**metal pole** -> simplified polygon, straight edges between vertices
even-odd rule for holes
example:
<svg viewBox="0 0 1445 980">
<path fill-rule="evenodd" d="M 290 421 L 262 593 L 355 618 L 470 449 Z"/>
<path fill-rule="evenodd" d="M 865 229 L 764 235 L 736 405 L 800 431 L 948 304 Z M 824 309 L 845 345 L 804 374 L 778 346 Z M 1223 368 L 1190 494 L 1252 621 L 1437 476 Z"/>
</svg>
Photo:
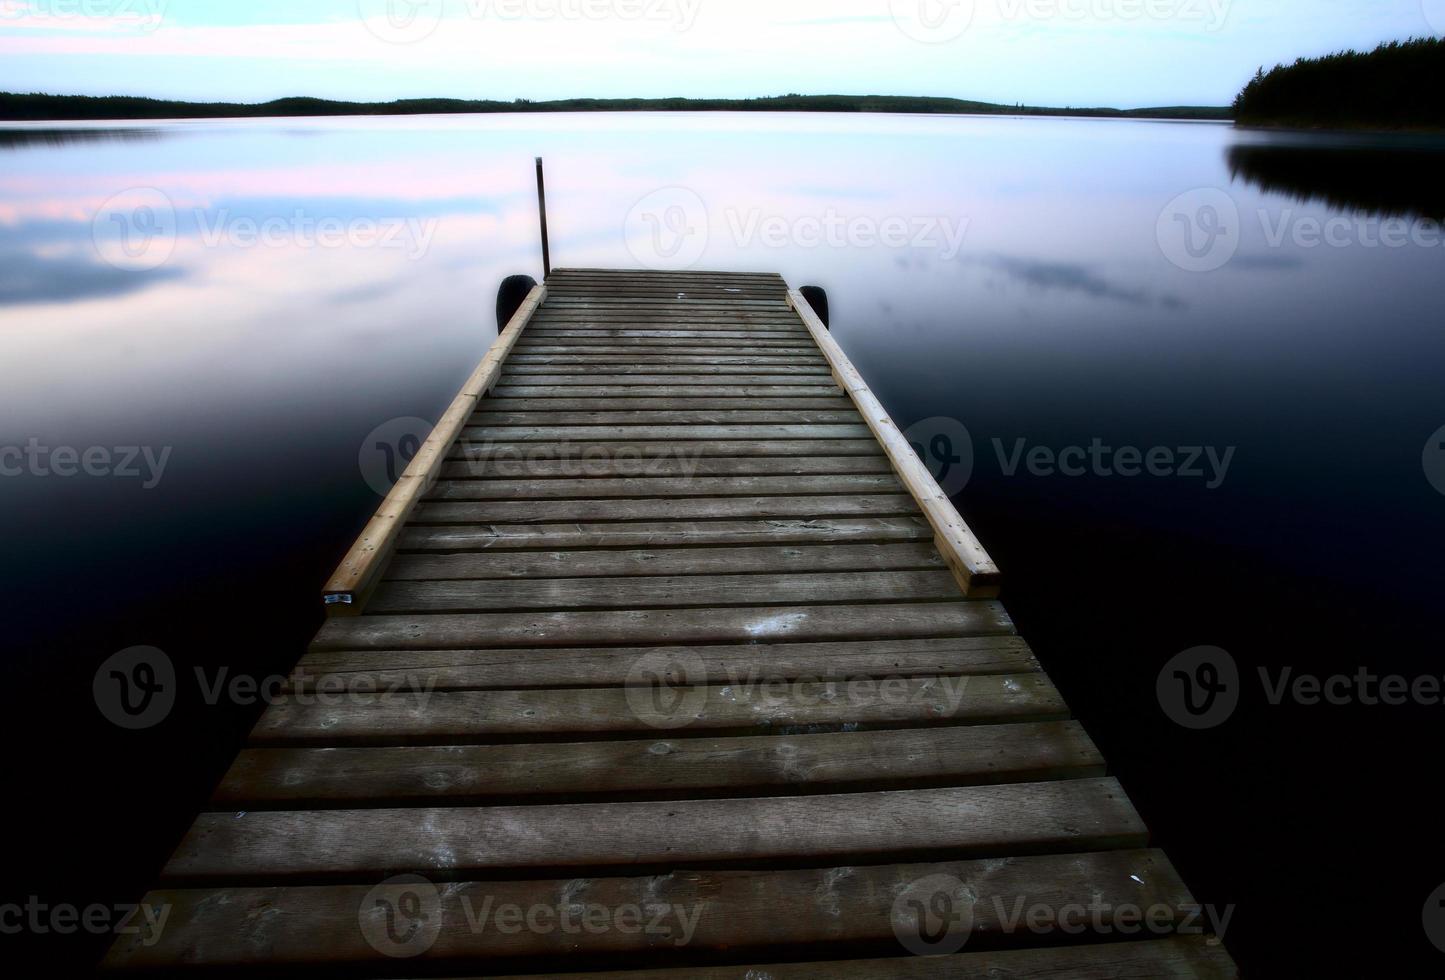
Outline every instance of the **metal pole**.
<svg viewBox="0 0 1445 980">
<path fill-rule="evenodd" d="M 550 253 L 547 218 L 543 161 L 542 157 L 536 157 L 536 163 L 537 183 L 539 206 L 544 273 L 544 280 L 550 277 L 551 270 Z"/>
</svg>

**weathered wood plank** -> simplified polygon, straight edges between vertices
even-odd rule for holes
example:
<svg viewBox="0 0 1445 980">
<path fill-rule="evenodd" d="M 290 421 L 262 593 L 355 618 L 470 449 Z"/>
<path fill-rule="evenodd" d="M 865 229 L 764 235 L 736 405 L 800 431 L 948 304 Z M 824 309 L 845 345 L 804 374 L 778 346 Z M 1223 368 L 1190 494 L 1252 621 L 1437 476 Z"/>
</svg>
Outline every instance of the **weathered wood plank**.
<svg viewBox="0 0 1445 980">
<path fill-rule="evenodd" d="M 467 425 L 461 436 L 472 444 L 496 444 L 500 442 L 547 442 L 554 445 L 563 442 L 615 442 L 750 441 L 754 439 L 788 439 L 792 441 L 810 441 L 814 439 L 852 439 L 859 442 L 868 441 L 868 425 L 855 424 L 665 425 L 625 424 L 615 425 Z"/>
<path fill-rule="evenodd" d="M 797 370 L 769 370 L 761 368 L 748 368 L 749 373 L 726 373 L 721 367 L 713 372 L 693 371 L 685 374 L 681 368 L 675 373 L 660 371 L 649 373 L 588 373 L 570 374 L 561 372 L 537 373 L 507 369 L 502 372 L 499 387 L 514 385 L 564 386 L 571 385 L 638 387 L 653 385 L 720 387 L 781 384 L 830 388 L 836 387 L 831 374 Z"/>
<path fill-rule="evenodd" d="M 854 495 L 850 496 L 728 497 L 633 499 L 448 502 L 423 502 L 412 513 L 412 525 L 537 524 L 564 522 L 765 519 L 914 515 L 919 512 L 915 499 L 905 494 Z"/>
<path fill-rule="evenodd" d="M 592 301 L 618 298 L 656 300 L 672 300 L 681 299 L 703 301 L 729 302 L 736 299 L 765 300 L 775 302 L 786 302 L 786 288 L 775 285 L 765 287 L 694 283 L 678 285 L 638 283 L 634 284 L 617 283 L 600 290 L 591 284 L 549 281 L 549 292 L 558 298 Z"/>
<path fill-rule="evenodd" d="M 1014 632 L 1012 623 L 1000 605 L 992 601 L 963 601 L 959 602 L 899 603 L 865 606 L 778 607 L 705 610 L 650 610 L 614 612 L 541 613 L 358 617 L 329 620 L 316 635 L 313 650 L 382 650 L 596 646 L 877 639 L 976 636 Z"/>
<path fill-rule="evenodd" d="M 477 458 L 445 462 L 439 477 L 445 481 L 498 479 L 535 482 L 585 480 L 599 484 L 595 496 L 606 496 L 611 488 L 607 478 L 623 477 L 632 482 L 641 479 L 685 478 L 699 485 L 708 478 L 762 478 L 786 476 L 804 477 L 828 474 L 889 475 L 893 472 L 884 456 L 793 457 L 722 457 L 700 458 L 677 454 L 631 458 L 624 456 L 564 459 L 532 459 L 527 452 L 508 449 L 476 454 Z M 539 486 L 538 496 L 547 496 L 553 492 Z M 567 496 L 574 496 L 569 485 L 560 492 Z"/>
<path fill-rule="evenodd" d="M 1078 946 L 975 952 L 944 956 L 787 963 L 763 965 L 717 966 L 579 974 L 529 974 L 529 980 L 791 980 L 1166 980 L 1238 980 L 1239 972 L 1222 945 L 1205 935 L 1190 934 L 1167 938 L 1107 942 Z M 1193 910 L 1185 904 L 1182 917 L 1168 921 L 1192 930 Z M 1132 931 L 1133 923 L 1122 923 Z M 1084 905 L 1082 901 L 1064 904 Z"/>
<path fill-rule="evenodd" d="M 693 299 L 670 296 L 651 298 L 599 294 L 555 298 L 549 305 L 550 310 L 587 310 L 598 309 L 634 311 L 666 310 L 685 313 L 691 310 L 713 310 L 730 314 L 745 311 L 787 312 L 786 296 L 766 298 Z"/>
<path fill-rule="evenodd" d="M 1105 776 L 1103 758 L 1078 723 L 1072 721 L 915 730 L 887 730 L 833 734 L 513 745 L 249 749 L 241 752 L 211 799 L 215 808 L 310 807 L 371 804 L 412 805 L 428 802 L 520 801 L 543 797 L 645 794 L 651 798 L 686 793 L 826 792 L 849 788 L 886 789 L 973 785 Z"/>
<path fill-rule="evenodd" d="M 723 286 L 740 286 L 751 289 L 788 289 L 788 282 L 775 273 L 694 272 L 674 272 L 641 270 L 621 272 L 578 272 L 553 270 L 549 283 L 588 283 L 605 288 L 631 282 L 654 283 L 689 286 L 699 283 L 716 283 Z"/>
<path fill-rule="evenodd" d="M 751 300 L 702 297 L 678 300 L 666 295 L 619 297 L 612 301 L 580 296 L 567 303 L 559 302 L 548 307 L 548 315 L 557 319 L 653 317 L 683 320 L 693 318 L 715 321 L 727 319 L 737 322 L 752 320 L 784 320 L 788 312 L 785 304 L 773 298 L 755 297 Z"/>
<path fill-rule="evenodd" d="M 670 344 L 654 345 L 576 344 L 565 342 L 556 344 L 534 343 L 514 347 L 514 357 L 531 359 L 556 356 L 641 358 L 664 357 L 716 357 L 722 359 L 737 357 L 794 358 L 812 359 L 818 356 L 816 351 L 797 346 L 766 346 L 740 342 L 736 343 L 707 345 L 679 342 Z"/>
<path fill-rule="evenodd" d="M 491 549 L 549 549 L 656 547 L 750 544 L 797 544 L 846 542 L 931 541 L 934 533 L 920 516 L 910 517 L 735 521 L 599 523 L 569 523 L 565 524 L 410 527 L 404 530 L 399 543 L 400 551 L 467 551 Z"/>
<path fill-rule="evenodd" d="M 946 570 L 946 565 L 931 544 L 848 544 L 800 547 L 663 548 L 596 551 L 491 552 L 440 555 L 404 554 L 395 556 L 386 573 L 388 580 L 405 581 L 564 578 L 759 573 L 786 574 L 827 571 Z"/>
<path fill-rule="evenodd" d="M 738 331 L 745 327 L 760 327 L 767 324 L 776 324 L 791 328 L 799 327 L 795 317 L 784 309 L 745 309 L 723 308 L 670 309 L 659 306 L 625 308 L 627 306 L 548 306 L 542 316 L 542 324 L 585 321 L 600 322 L 673 322 L 687 325 L 695 330 L 707 330 L 720 324 L 737 324 Z"/>
<path fill-rule="evenodd" d="M 811 344 L 807 337 L 764 337 L 760 335 L 750 335 L 744 340 L 727 337 L 651 337 L 616 338 L 598 335 L 593 331 L 565 331 L 560 336 L 556 330 L 550 335 L 524 335 L 517 343 L 518 350 L 547 350 L 554 347 L 563 347 L 567 350 L 591 350 L 595 348 L 616 348 L 619 343 L 641 351 L 664 350 L 701 351 L 716 350 L 739 350 L 771 353 L 776 350 L 810 352 L 800 344 Z"/>
<path fill-rule="evenodd" d="M 538 463 L 549 460 L 575 460 L 589 462 L 620 461 L 639 466 L 655 460 L 669 459 L 690 462 L 711 458 L 759 459 L 764 458 L 795 458 L 811 456 L 844 457 L 850 456 L 884 458 L 876 442 L 868 439 L 699 439 L 667 441 L 626 440 L 585 442 L 567 441 L 539 442 L 468 439 L 455 445 L 449 458 L 468 461 L 519 460 Z"/>
<path fill-rule="evenodd" d="M 584 412 L 568 412 L 535 410 L 508 412 L 491 410 L 486 406 L 472 416 L 468 423 L 474 427 L 507 426 L 692 425 L 714 425 L 859 424 L 859 416 L 853 408 L 810 409 L 794 408 L 783 410 L 749 409 L 633 410 L 628 409 Z"/>
<path fill-rule="evenodd" d="M 421 881 L 438 921 L 412 945 L 389 947 L 423 965 L 485 962 L 493 978 L 504 961 L 521 966 L 548 959 L 592 971 L 608 966 L 606 956 L 653 951 L 675 958 L 689 951 L 709 956 L 676 970 L 615 974 L 627 980 L 812 980 L 946 977 L 961 980 L 1138 980 L 1177 977 L 1219 980 L 1235 976 L 1221 948 L 1208 946 L 1202 935 L 1092 945 L 924 958 L 906 956 L 896 931 L 894 902 L 935 875 L 961 883 L 956 899 L 970 907 L 975 943 L 1018 947 L 1066 937 L 1066 908 L 1097 908 L 1111 938 L 1138 927 L 1115 910 L 1158 908 L 1157 928 L 1191 933 L 1197 928 L 1198 906 L 1162 852 L 1141 850 L 915 864 L 762 871 L 692 870 L 659 876 L 458 883 L 441 889 Z M 366 910 L 375 884 L 152 891 L 143 901 L 173 910 L 166 930 L 151 946 L 139 935 L 118 942 L 105 965 L 143 971 L 186 963 L 192 967 L 363 964 L 396 972 L 397 966 L 370 943 L 385 939 L 384 904 Z M 794 949 L 835 956 L 839 944 L 867 945 L 888 960 L 790 964 L 757 969 L 717 965 L 718 955 Z M 489 915 L 478 929 L 472 922 L 503 907 L 552 909 L 545 928 L 498 929 Z M 1020 905 L 1047 910 L 1036 919 L 1037 932 L 1012 924 L 1012 910 Z M 582 930 L 566 913 L 596 909 L 599 928 Z M 614 974 L 552 974 L 553 980 L 601 980 Z M 667 911 L 642 913 L 629 921 L 619 913 L 631 908 Z"/>
<path fill-rule="evenodd" d="M 565 479 L 538 478 L 517 480 L 494 479 L 444 480 L 436 484 L 429 498 L 436 501 L 537 500 L 684 497 L 831 495 L 887 493 L 902 493 L 902 486 L 894 475 L 850 474 L 815 476 L 703 477 L 686 476 L 674 479 L 649 477 Z"/>
<path fill-rule="evenodd" d="M 691 440 L 846 440 L 867 441 L 869 429 L 861 423 L 847 424 L 665 425 L 559 426 L 467 426 L 462 437 L 472 443 L 559 442 L 665 442 Z"/>
<path fill-rule="evenodd" d="M 588 353 L 574 350 L 559 353 L 513 354 L 507 363 L 514 366 L 580 367 L 584 365 L 607 366 L 610 371 L 620 365 L 641 367 L 676 366 L 746 366 L 808 368 L 826 367 L 826 363 L 820 356 L 805 354 L 766 354 L 755 351 L 740 354 L 710 353 L 699 354 L 695 352 L 687 354 L 654 353 L 635 350 L 629 353 Z"/>
<path fill-rule="evenodd" d="M 455 880 L 475 873 L 567 868 L 666 867 L 797 861 L 822 865 L 841 859 L 907 859 L 942 853 L 961 858 L 1144 847 L 1148 833 L 1115 779 L 1082 779 L 1023 784 L 777 798 L 509 807 L 202 813 L 164 869 L 165 882 L 237 882 L 265 878 L 280 882 L 352 877 L 377 880 L 397 871 L 426 869 L 429 877 Z"/>
<path fill-rule="evenodd" d="M 594 578 L 553 578 L 486 581 L 466 580 L 382 581 L 367 608 L 378 614 L 452 613 L 533 610 L 624 610 L 720 606 L 811 605 L 899 600 L 922 601 L 951 599 L 962 595 L 950 570 L 927 571 L 805 572 L 718 575 L 696 574 Z"/>
<path fill-rule="evenodd" d="M 801 680 L 826 681 L 874 678 L 1038 673 L 1041 669 L 1025 642 L 1015 634 L 927 639 L 878 639 L 863 641 L 765 643 L 676 647 L 541 648 L 485 650 L 312 650 L 302 659 L 287 689 L 294 692 L 317 690 L 386 691 L 445 690 L 512 690 L 553 687 L 611 687 L 637 682 L 629 676 L 641 658 L 686 665 L 686 682 L 718 686 Z"/>
<path fill-rule="evenodd" d="M 740 399 L 785 398 L 819 398 L 836 392 L 840 397 L 844 394 L 837 389 L 817 385 L 769 384 L 742 384 L 735 386 L 711 386 L 705 390 L 695 385 L 680 382 L 676 383 L 623 387 L 607 385 L 586 385 L 558 386 L 543 384 L 499 385 L 494 391 L 501 398 L 553 398 L 580 399 L 606 397 L 621 405 L 628 398 L 637 397 L 653 399 L 705 395 L 716 397 L 727 395 Z"/>
<path fill-rule="evenodd" d="M 718 686 L 678 685 L 660 679 L 679 665 L 649 653 L 635 659 L 628 677 L 653 678 L 653 687 L 499 691 L 432 691 L 424 688 L 408 691 L 357 692 L 333 697 L 311 692 L 279 697 L 271 703 L 249 736 L 253 745 L 448 745 L 481 742 L 611 738 L 642 733 L 669 733 L 676 737 L 714 732 L 745 733 L 789 733 L 1067 719 L 1069 712 L 1058 691 L 1041 673 L 832 681 L 754 682 Z M 685 654 L 679 663 L 684 672 L 689 659 Z"/>
<path fill-rule="evenodd" d="M 537 399 L 490 397 L 479 403 L 479 411 L 500 412 L 615 412 L 664 411 L 757 411 L 770 413 L 791 412 L 836 411 L 848 413 L 856 412 L 850 401 L 839 391 L 811 397 L 769 401 L 761 406 L 751 407 L 745 399 L 721 396 L 687 396 L 667 398 L 631 398 L 622 402 L 609 398 L 564 399 L 548 398 Z"/>
<path fill-rule="evenodd" d="M 676 277 L 690 281 L 695 278 L 723 278 L 731 280 L 738 279 L 749 281 L 782 281 L 782 276 L 777 272 L 744 270 L 740 271 L 701 269 L 673 270 L 656 270 L 645 268 L 627 268 L 623 269 L 588 267 L 578 267 L 555 269 L 553 274 L 559 276 L 594 276 L 609 277 L 613 276 L 664 277 Z"/>
<path fill-rule="evenodd" d="M 510 376 L 545 375 L 629 376 L 634 375 L 709 375 L 740 376 L 775 375 L 804 376 L 831 375 L 826 364 L 753 363 L 749 364 L 691 363 L 670 363 L 664 359 L 650 359 L 632 363 L 576 364 L 551 362 L 537 364 L 509 360 L 503 373 Z"/>
<path fill-rule="evenodd" d="M 725 302 L 739 298 L 780 302 L 786 302 L 787 285 L 778 281 L 750 282 L 733 280 L 699 279 L 686 281 L 659 279 L 618 280 L 606 283 L 581 277 L 554 278 L 548 280 L 549 289 L 555 291 L 558 296 L 586 300 L 611 297 L 622 298 L 676 299 L 680 295 L 684 298 Z"/>
<path fill-rule="evenodd" d="M 478 552 L 454 554 L 399 554 L 394 558 L 385 575 L 388 580 L 407 581 L 564 578 L 762 573 L 784 574 L 829 571 L 945 570 L 946 565 L 935 549 L 926 544 L 849 544 L 783 547 L 670 548 L 524 552 Z"/>
<path fill-rule="evenodd" d="M 554 344 L 562 340 L 569 344 L 590 340 L 605 343 L 615 343 L 620 340 L 701 343 L 708 341 L 724 341 L 730 346 L 742 341 L 749 341 L 761 344 L 771 342 L 776 345 L 795 346 L 808 337 L 805 330 L 789 327 L 770 329 L 746 330 L 736 325 L 720 325 L 715 329 L 707 329 L 702 325 L 687 326 L 645 325 L 630 326 L 624 323 L 616 325 L 573 325 L 535 326 L 525 334 L 533 342 Z M 686 321 L 693 325 L 697 321 Z"/>
</svg>

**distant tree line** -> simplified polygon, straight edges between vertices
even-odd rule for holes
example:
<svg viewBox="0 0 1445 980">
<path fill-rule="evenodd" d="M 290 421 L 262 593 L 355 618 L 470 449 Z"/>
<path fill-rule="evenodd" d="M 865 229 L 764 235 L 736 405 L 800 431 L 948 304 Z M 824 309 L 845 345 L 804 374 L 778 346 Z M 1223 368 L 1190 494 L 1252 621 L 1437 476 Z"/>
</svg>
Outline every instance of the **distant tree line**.
<svg viewBox="0 0 1445 980">
<path fill-rule="evenodd" d="M 1266 73 L 1262 68 L 1236 99 L 1233 107 L 1236 120 L 1240 124 L 1399 128 L 1437 128 L 1445 126 L 1445 99 L 1440 98 L 1445 78 L 1445 41 L 1434 39 L 1413 39 L 1385 44 L 1368 53 L 1346 51 L 1319 58 L 1298 60 L 1291 66 L 1281 65 Z"/>
<path fill-rule="evenodd" d="M 260 104 L 183 102 L 120 96 L 98 97 L 0 93 L 0 120 L 72 120 L 369 115 L 538 112 L 647 111 L 776 111 L 1042 115 L 1192 119 L 1228 119 L 1230 110 L 1222 107 L 1164 107 L 1128 110 L 1105 108 L 1063 108 L 1012 106 L 947 98 L 894 96 L 792 95 L 746 99 L 571 99 L 547 101 L 515 100 L 412 99 L 383 103 L 342 102 L 310 98 L 287 98 Z"/>
</svg>

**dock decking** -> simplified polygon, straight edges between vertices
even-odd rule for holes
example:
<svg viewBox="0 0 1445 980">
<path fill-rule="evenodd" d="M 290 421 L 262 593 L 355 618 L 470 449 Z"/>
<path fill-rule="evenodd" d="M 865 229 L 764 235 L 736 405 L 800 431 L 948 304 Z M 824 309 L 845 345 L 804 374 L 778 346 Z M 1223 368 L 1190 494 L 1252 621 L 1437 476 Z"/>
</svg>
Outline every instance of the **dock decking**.
<svg viewBox="0 0 1445 980">
<path fill-rule="evenodd" d="M 358 976 L 742 978 L 1235 977 L 1189 894 L 997 601 L 999 572 L 806 303 L 774 275 L 560 270 L 530 295 L 326 587 L 331 612 L 283 698 L 272 705 L 145 901 L 171 908 L 161 936 L 121 936 L 104 964 L 114 970 Z"/>
</svg>

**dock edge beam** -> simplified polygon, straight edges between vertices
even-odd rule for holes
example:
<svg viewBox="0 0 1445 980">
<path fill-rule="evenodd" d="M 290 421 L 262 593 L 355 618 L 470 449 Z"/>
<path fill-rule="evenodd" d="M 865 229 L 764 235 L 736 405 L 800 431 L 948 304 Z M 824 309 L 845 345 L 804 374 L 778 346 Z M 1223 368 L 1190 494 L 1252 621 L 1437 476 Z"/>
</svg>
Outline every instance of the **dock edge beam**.
<svg viewBox="0 0 1445 980">
<path fill-rule="evenodd" d="M 788 288 L 788 303 L 800 317 L 828 362 L 836 382 L 849 396 L 889 458 L 893 470 L 916 501 L 935 532 L 935 543 L 965 595 L 970 598 L 996 598 L 1002 585 L 1000 570 L 869 387 L 799 290 Z"/>
<path fill-rule="evenodd" d="M 544 284 L 533 288 L 453 401 L 327 583 L 322 594 L 329 616 L 359 616 L 374 589 L 395 548 L 396 540 L 415 507 L 435 483 L 446 456 L 476 410 L 479 402 L 495 385 L 504 362 L 527 324 L 545 299 L 548 290 Z"/>
</svg>

